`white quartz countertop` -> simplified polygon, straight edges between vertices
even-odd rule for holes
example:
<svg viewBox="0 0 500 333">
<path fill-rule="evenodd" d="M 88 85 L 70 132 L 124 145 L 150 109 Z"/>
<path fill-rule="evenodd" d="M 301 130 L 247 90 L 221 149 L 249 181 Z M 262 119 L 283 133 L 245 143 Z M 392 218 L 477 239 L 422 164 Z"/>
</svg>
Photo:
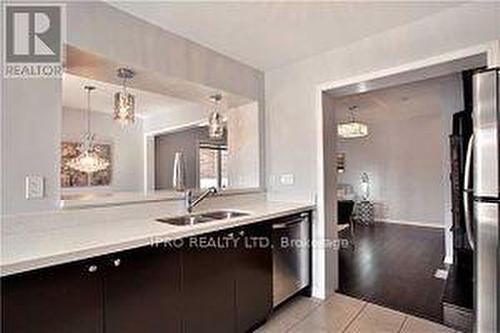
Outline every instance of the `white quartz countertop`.
<svg viewBox="0 0 500 333">
<path fill-rule="evenodd" d="M 185 214 L 182 202 L 174 201 L 134 204 L 125 206 L 72 210 L 40 214 L 29 214 L 7 217 L 2 220 L 1 247 L 1 264 L 0 269 L 1 277 L 40 268 L 66 263 L 148 245 L 155 241 L 177 239 L 244 225 L 299 212 L 315 208 L 311 203 L 270 201 L 261 195 L 238 195 L 233 197 L 209 199 L 196 208 L 194 213 L 223 209 L 228 209 L 246 212 L 251 215 L 232 219 L 213 221 L 191 226 L 178 226 L 157 222 L 156 218 L 177 216 Z"/>
<path fill-rule="evenodd" d="M 88 191 L 82 192 L 72 191 L 63 193 L 61 203 L 61 209 L 75 209 L 101 207 L 115 205 L 138 203 L 173 200 L 182 200 L 185 193 L 168 190 L 153 190 L 155 191 L 143 192 L 127 192 L 105 191 Z M 243 194 L 262 193 L 261 188 L 243 188 L 241 189 L 224 189 L 219 191 L 218 195 L 223 196 L 228 195 Z"/>
</svg>

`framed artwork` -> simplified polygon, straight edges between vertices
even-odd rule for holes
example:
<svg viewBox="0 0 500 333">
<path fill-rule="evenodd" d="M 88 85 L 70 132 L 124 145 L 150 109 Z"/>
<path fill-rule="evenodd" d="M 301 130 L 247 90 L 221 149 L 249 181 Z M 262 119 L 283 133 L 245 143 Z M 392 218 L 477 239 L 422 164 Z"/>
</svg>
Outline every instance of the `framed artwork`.
<svg viewBox="0 0 500 333">
<path fill-rule="evenodd" d="M 61 142 L 61 187 L 66 188 L 77 187 L 100 186 L 108 186 L 111 184 L 112 164 L 111 145 L 102 143 L 100 144 L 94 144 L 100 156 L 109 162 L 109 166 L 104 170 L 88 174 L 71 168 L 67 165 L 69 160 L 78 156 L 78 148 L 80 144 L 79 142 Z"/>
</svg>

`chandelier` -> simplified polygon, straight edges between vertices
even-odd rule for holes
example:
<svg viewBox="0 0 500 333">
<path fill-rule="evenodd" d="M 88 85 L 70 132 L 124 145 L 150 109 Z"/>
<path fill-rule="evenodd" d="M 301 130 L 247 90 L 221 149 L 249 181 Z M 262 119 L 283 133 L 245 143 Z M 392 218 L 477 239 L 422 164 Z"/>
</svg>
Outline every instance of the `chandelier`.
<svg viewBox="0 0 500 333">
<path fill-rule="evenodd" d="M 368 126 L 364 123 L 356 121 L 354 114 L 355 110 L 357 110 L 358 106 L 350 106 L 349 110 L 351 114 L 351 119 L 350 121 L 338 124 L 337 129 L 338 136 L 342 138 L 357 138 L 364 137 L 368 135 Z"/>
<path fill-rule="evenodd" d="M 212 111 L 209 116 L 209 124 L 208 128 L 209 132 L 209 137 L 213 139 L 220 139 L 224 137 L 225 126 L 223 118 L 220 111 L 221 106 L 222 94 L 217 94 L 210 97 L 210 99 L 214 105 Z"/>
<path fill-rule="evenodd" d="M 67 166 L 81 172 L 90 173 L 105 170 L 109 166 L 109 162 L 99 156 L 98 150 L 94 144 L 95 135 L 91 131 L 91 113 L 90 100 L 91 92 L 96 88 L 92 86 L 85 86 L 84 88 L 87 92 L 86 131 L 83 136 L 82 141 L 78 149 L 80 154 L 76 157 L 68 161 Z"/>
<path fill-rule="evenodd" d="M 121 125 L 125 125 L 129 124 L 134 123 L 135 119 L 135 97 L 131 94 L 127 92 L 126 81 L 134 77 L 135 73 L 131 70 L 126 68 L 120 68 L 117 72 L 118 78 L 122 79 L 122 91 L 115 93 L 114 98 L 114 119 L 118 121 Z"/>
</svg>

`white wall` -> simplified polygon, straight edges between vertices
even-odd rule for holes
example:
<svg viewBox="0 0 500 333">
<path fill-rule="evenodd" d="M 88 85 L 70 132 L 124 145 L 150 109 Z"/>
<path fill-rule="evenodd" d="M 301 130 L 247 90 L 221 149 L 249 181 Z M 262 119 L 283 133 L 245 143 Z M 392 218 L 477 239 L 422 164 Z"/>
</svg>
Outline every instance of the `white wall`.
<svg viewBox="0 0 500 333">
<path fill-rule="evenodd" d="M 175 129 L 179 129 L 203 122 L 207 121 L 209 112 L 209 108 L 207 106 L 199 104 L 193 104 L 186 107 L 172 109 L 150 115 L 144 118 L 144 128 L 143 126 L 144 133 L 149 135 L 171 131 Z"/>
<path fill-rule="evenodd" d="M 321 116 L 317 110 L 318 101 L 315 88 L 320 84 L 356 76 L 417 61 L 494 40 L 500 39 L 500 3 L 475 3 L 465 4 L 420 20 L 353 43 L 346 47 L 321 54 L 296 63 L 266 72 L 266 159 L 268 182 L 271 197 L 313 199 L 318 191 L 319 150 L 317 138 Z M 296 181 L 292 186 L 280 184 L 272 179 L 283 173 L 293 173 Z M 317 248 L 314 252 L 315 257 L 321 256 L 324 251 Z M 335 236 L 332 234 L 317 234 L 319 238 Z M 315 295 L 320 295 L 328 289 L 315 290 Z M 320 271 L 329 271 L 328 263 Z M 335 140 L 332 133 L 326 140 Z M 336 284 L 334 279 L 326 283 Z"/>
<path fill-rule="evenodd" d="M 337 151 L 346 152 L 346 172 L 338 177 L 338 182 L 352 184 L 357 194 L 361 196 L 360 181 L 360 174 L 366 171 L 370 180 L 371 199 L 376 203 L 376 219 L 383 220 L 420 223 L 443 226 L 444 200 L 444 185 L 442 177 L 442 157 L 441 133 L 442 127 L 440 114 L 434 114 L 410 118 L 369 124 L 370 134 L 367 138 L 347 140 L 340 140 Z"/>
<path fill-rule="evenodd" d="M 317 206 L 315 221 L 313 221 L 313 238 L 316 245 L 313 249 L 313 279 L 312 288 L 314 296 L 323 298 L 333 293 L 338 287 L 338 280 L 337 276 L 338 268 L 338 257 L 336 252 L 340 243 L 329 242 L 338 238 L 337 227 L 335 219 L 337 214 L 337 192 L 327 190 L 334 188 L 337 183 L 336 160 L 336 144 L 335 140 L 331 140 L 331 134 L 330 130 L 336 126 L 337 116 L 336 112 L 329 112 L 334 106 L 334 99 L 324 92 L 322 94 L 322 112 L 319 116 L 322 126 L 320 129 L 321 133 L 319 142 L 317 142 L 319 150 L 318 151 L 320 159 L 324 157 L 326 168 L 318 168 L 310 171 L 321 170 L 318 174 L 318 179 L 321 184 L 318 190 L 317 203 L 324 203 Z M 320 218 L 323 217 L 326 223 L 321 223 Z M 326 242 L 317 242 L 323 240 Z"/>
<path fill-rule="evenodd" d="M 112 114 L 97 112 L 92 112 L 91 123 L 92 132 L 96 135 L 96 142 L 110 143 L 112 154 L 112 177 L 111 184 L 109 188 L 114 191 L 142 191 L 143 187 L 143 163 L 142 159 L 144 146 L 143 143 L 142 120 L 137 117 L 135 123 L 123 127 L 113 120 Z M 85 130 L 85 111 L 71 108 L 63 108 L 62 119 L 62 131 L 61 140 L 66 141 L 79 142 Z M 86 191 L 85 187 L 71 188 L 71 190 Z"/>
<path fill-rule="evenodd" d="M 258 103 L 254 102 L 227 111 L 228 143 L 228 176 L 229 188 L 254 188 L 259 187 L 259 129 Z"/>
<path fill-rule="evenodd" d="M 55 79 L 3 79 L 1 112 L 2 120 L 2 135 L 1 139 L 2 159 L 2 214 L 10 214 L 21 211 L 26 212 L 58 209 L 59 205 L 59 173 L 61 118 L 61 87 L 61 80 Z M 25 177 L 29 175 L 36 175 L 44 177 L 45 185 L 45 199 L 25 200 Z"/>
</svg>

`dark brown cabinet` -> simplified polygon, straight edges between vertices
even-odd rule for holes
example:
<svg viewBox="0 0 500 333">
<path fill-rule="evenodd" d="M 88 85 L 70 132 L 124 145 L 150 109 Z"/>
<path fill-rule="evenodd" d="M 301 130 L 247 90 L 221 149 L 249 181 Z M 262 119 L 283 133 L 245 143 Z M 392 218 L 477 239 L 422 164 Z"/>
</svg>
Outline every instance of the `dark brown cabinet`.
<svg viewBox="0 0 500 333">
<path fill-rule="evenodd" d="M 2 316 L 2 333 L 27 333 L 82 332 L 96 333 L 103 332 L 102 312 L 103 310 L 102 281 L 93 264 L 77 263 L 20 274 L 4 278 L 1 282 Z"/>
<path fill-rule="evenodd" d="M 272 309 L 272 251 L 270 244 L 271 228 L 270 224 L 262 224 L 194 237 L 187 239 L 183 253 L 183 273 L 184 325 L 186 333 L 197 332 L 246 332 L 254 328 L 267 319 Z"/>
<path fill-rule="evenodd" d="M 162 248 L 145 248 L 111 256 L 107 259 L 109 266 L 104 273 L 104 298 L 105 308 L 104 325 L 106 333 L 123 333 L 146 332 L 156 333 L 171 332 L 181 332 L 181 281 L 180 254 L 178 250 L 160 247 Z"/>
<path fill-rule="evenodd" d="M 271 231 L 271 224 L 261 224 L 263 225 L 251 226 L 238 232 L 240 238 L 235 259 L 236 264 L 235 275 L 236 303 L 236 314 L 237 332 L 246 332 L 256 327 L 268 318 L 272 309 L 272 268 Z"/>
<path fill-rule="evenodd" d="M 2 279 L 2 333 L 59 332 L 97 333 L 130 332 L 181 332 L 181 319 L 179 307 L 180 299 L 180 254 L 176 251 L 149 247 L 143 249 L 128 251 L 115 255 L 39 270 Z"/>
<path fill-rule="evenodd" d="M 178 248 L 170 247 L 147 247 L 15 275 L 2 278 L 2 333 L 61 332 L 95 333 L 218 332 L 247 332 L 266 320 L 272 310 L 272 267 L 271 226 L 268 222 L 184 239 L 184 245 Z"/>
<path fill-rule="evenodd" d="M 216 233 L 193 237 L 186 239 L 182 260 L 183 264 L 183 309 L 184 317 L 183 321 L 186 333 L 203 332 L 235 332 L 235 301 L 234 278 L 234 238 L 231 238 L 231 232 Z"/>
</svg>

